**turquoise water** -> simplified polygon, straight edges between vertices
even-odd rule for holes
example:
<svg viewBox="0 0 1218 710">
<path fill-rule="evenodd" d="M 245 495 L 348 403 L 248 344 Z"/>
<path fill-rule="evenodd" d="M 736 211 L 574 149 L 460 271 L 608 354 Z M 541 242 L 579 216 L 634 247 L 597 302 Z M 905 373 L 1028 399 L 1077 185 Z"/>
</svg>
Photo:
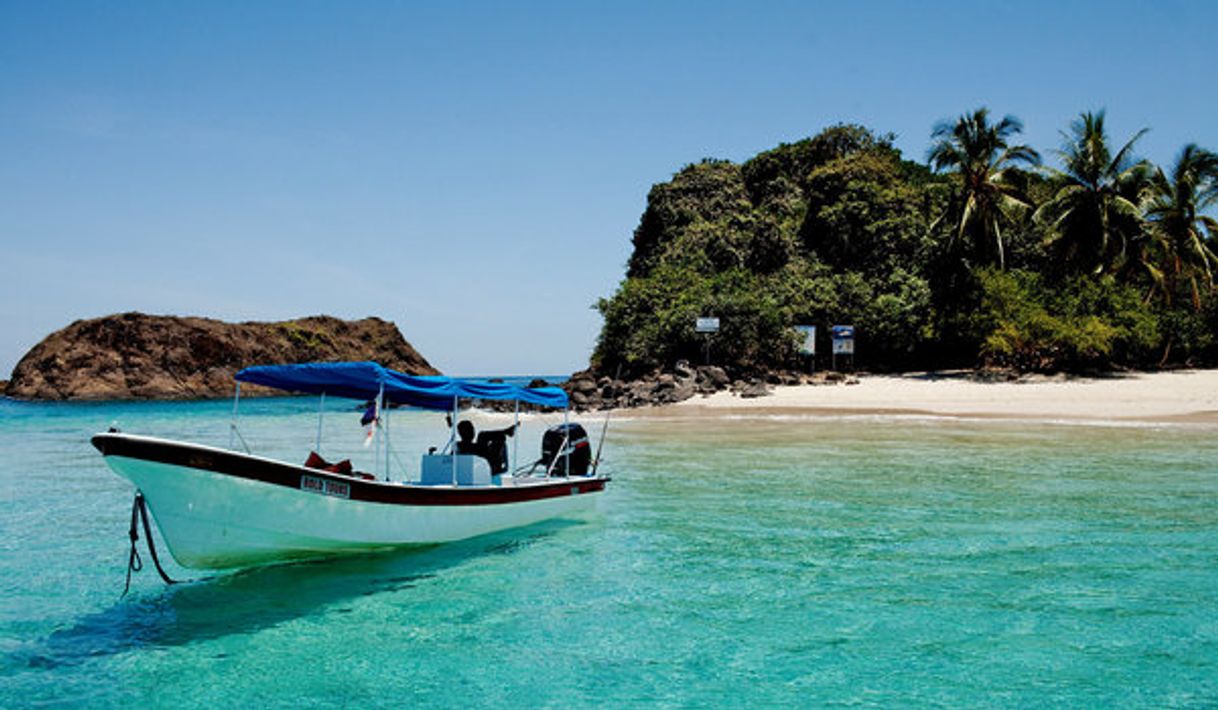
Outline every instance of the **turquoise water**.
<svg viewBox="0 0 1218 710">
<path fill-rule="evenodd" d="M 1202 707 L 1218 705 L 1218 439 L 1213 428 L 1091 426 L 905 419 L 622 421 L 611 430 L 606 464 L 616 478 L 593 516 L 431 549 L 262 569 L 167 589 L 148 569 L 121 600 L 132 489 L 108 470 L 87 442 L 90 434 L 115 422 L 125 430 L 227 444 L 229 404 L 34 405 L 0 401 L 0 706 L 382 706 L 495 707 L 1032 706 Z M 316 433 L 316 403 L 282 398 L 243 403 L 242 432 L 257 451 L 303 461 Z M 445 435 L 437 415 L 394 413 L 394 442 L 404 464 Z M 364 469 L 372 466 L 352 409 L 332 405 L 326 421 L 327 456 L 353 456 Z M 521 461 L 534 452 L 542 424 L 533 423 L 522 433 Z"/>
</svg>

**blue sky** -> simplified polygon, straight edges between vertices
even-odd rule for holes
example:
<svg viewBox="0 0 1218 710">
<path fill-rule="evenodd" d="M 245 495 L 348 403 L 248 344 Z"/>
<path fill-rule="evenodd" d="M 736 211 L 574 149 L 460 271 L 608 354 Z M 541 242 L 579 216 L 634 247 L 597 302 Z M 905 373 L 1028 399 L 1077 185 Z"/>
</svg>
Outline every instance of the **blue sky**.
<svg viewBox="0 0 1218 710">
<path fill-rule="evenodd" d="M 1218 149 L 1218 94 L 1215 89 L 1217 3 L 882 3 L 646 3 L 28 2 L 0 1 L 0 379 L 38 339 L 73 320 L 129 310 L 235 319 L 278 319 L 322 313 L 392 319 L 433 364 L 453 374 L 566 373 L 585 365 L 601 322 L 591 305 L 617 288 L 649 186 L 703 156 L 738 160 L 843 121 L 893 133 L 907 157 L 923 158 L 932 125 L 980 105 L 1023 119 L 1026 140 L 1046 153 L 1059 144 L 1059 132 L 1080 111 L 1106 107 L 1113 135 L 1121 139 L 1148 125 L 1140 153 L 1164 163 L 1187 141 Z"/>
</svg>

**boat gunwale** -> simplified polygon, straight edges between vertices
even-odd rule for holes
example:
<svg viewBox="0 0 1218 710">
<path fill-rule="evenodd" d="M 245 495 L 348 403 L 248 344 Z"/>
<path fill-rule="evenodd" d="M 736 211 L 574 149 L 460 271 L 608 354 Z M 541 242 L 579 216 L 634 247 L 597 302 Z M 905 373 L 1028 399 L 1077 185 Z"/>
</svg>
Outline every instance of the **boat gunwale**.
<svg viewBox="0 0 1218 710">
<path fill-rule="evenodd" d="M 605 475 L 553 478 L 509 486 L 476 486 L 428 485 L 363 479 L 289 463 L 259 455 L 229 450 L 203 444 L 118 432 L 94 434 L 90 442 L 106 457 L 121 457 L 183 467 L 298 490 L 313 496 L 316 492 L 304 490 L 301 484 L 304 475 L 348 485 L 349 494 L 334 499 L 408 506 L 472 506 L 516 503 L 602 491 L 611 478 Z"/>
</svg>

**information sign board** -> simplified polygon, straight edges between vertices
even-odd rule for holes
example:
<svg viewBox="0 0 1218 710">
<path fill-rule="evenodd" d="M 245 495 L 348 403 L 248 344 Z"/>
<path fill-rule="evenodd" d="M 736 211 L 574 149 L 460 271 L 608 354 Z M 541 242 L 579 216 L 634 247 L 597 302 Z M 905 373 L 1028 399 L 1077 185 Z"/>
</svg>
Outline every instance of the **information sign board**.
<svg viewBox="0 0 1218 710">
<path fill-rule="evenodd" d="M 794 327 L 799 333 L 801 337 L 799 351 L 800 355 L 807 356 L 814 356 L 816 353 L 816 327 L 809 325 L 798 325 Z"/>
<path fill-rule="evenodd" d="M 854 351 L 854 327 L 847 325 L 836 325 L 832 327 L 832 338 L 833 354 L 838 355 L 846 354 L 853 355 Z"/>
<path fill-rule="evenodd" d="M 701 333 L 717 333 L 720 328 L 720 322 L 718 317 L 700 317 L 696 319 L 696 332 Z"/>
</svg>

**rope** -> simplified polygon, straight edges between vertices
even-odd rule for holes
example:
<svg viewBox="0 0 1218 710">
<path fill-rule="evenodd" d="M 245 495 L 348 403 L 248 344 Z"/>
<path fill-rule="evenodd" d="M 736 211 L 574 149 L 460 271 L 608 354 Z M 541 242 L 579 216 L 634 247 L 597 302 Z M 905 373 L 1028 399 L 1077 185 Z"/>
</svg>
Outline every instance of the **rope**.
<svg viewBox="0 0 1218 710">
<path fill-rule="evenodd" d="M 403 482 L 408 482 L 410 478 L 411 472 L 407 466 L 400 457 L 395 449 L 389 449 L 387 443 L 387 449 L 391 454 L 393 458 L 397 463 L 401 474 Z"/>
<path fill-rule="evenodd" d="M 168 585 L 179 584 L 183 581 L 170 578 L 161 565 L 151 531 L 145 500 L 141 492 L 137 491 L 133 501 L 131 522 L 129 530 L 130 549 L 129 560 L 123 597 L 129 592 L 132 573 L 143 571 L 143 562 L 137 548 L 139 523 L 142 522 L 145 538 L 150 555 L 156 569 L 163 581 Z"/>
<path fill-rule="evenodd" d="M 235 435 L 242 445 L 247 454 L 252 453 L 252 452 L 247 442 L 237 427 L 236 423 L 232 423 L 230 426 L 231 433 Z M 231 443 L 229 448 L 232 448 Z"/>
<path fill-rule="evenodd" d="M 513 477 L 531 477 L 536 468 L 544 462 L 544 458 L 540 458 L 531 464 L 526 464 L 516 469 L 513 473 Z M 521 475 L 521 471 L 527 471 L 522 476 Z"/>
<path fill-rule="evenodd" d="M 569 429 L 564 437 L 559 453 L 557 453 L 547 469 L 546 476 L 550 477 L 558 461 L 560 455 L 566 456 L 568 459 L 565 466 L 568 477 L 569 475 L 569 453 L 566 449 L 569 441 Z"/>
<path fill-rule="evenodd" d="M 604 443 L 608 428 L 612 408 L 606 411 L 605 419 L 592 468 L 592 476 L 595 476 L 598 470 Z M 615 385 L 619 381 L 622 367 L 621 363 L 619 363 L 613 381 Z M 616 387 L 614 387 L 614 394 L 616 395 Z"/>
<path fill-rule="evenodd" d="M 133 502 L 130 527 L 129 531 L 130 549 L 125 588 L 122 596 L 125 597 L 129 591 L 132 573 L 142 571 L 143 567 L 143 563 L 136 544 L 139 538 L 138 531 L 138 521 L 140 514 L 139 502 L 141 496 L 137 493 L 135 500 Z"/>
</svg>

